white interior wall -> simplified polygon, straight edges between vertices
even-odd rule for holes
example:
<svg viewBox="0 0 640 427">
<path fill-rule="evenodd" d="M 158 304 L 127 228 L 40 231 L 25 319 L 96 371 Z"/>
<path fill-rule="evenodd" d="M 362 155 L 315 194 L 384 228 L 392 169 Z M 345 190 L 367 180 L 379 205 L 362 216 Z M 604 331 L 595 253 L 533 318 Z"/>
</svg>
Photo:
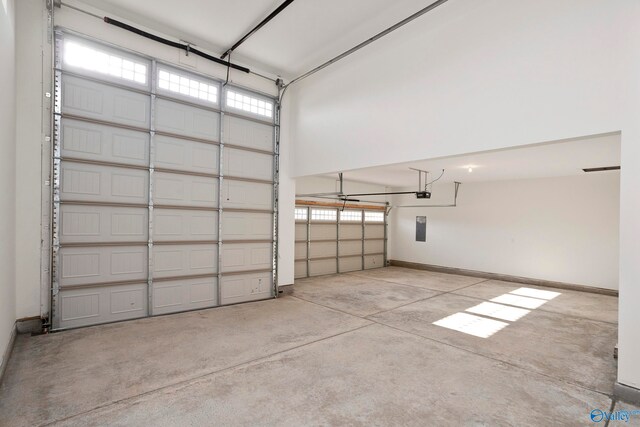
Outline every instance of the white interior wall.
<svg viewBox="0 0 640 427">
<path fill-rule="evenodd" d="M 40 286 L 41 268 L 40 252 L 41 246 L 41 184 L 42 180 L 41 151 L 45 133 L 43 120 L 43 108 L 49 99 L 45 97 L 45 92 L 49 90 L 45 84 L 43 71 L 44 49 L 50 49 L 48 44 L 43 44 L 43 37 L 46 37 L 46 29 L 43 25 L 43 15 L 47 13 L 41 0 L 20 0 L 16 5 L 16 20 L 17 24 L 16 45 L 19 53 L 16 57 L 16 87 L 19 94 L 16 104 L 17 123 L 16 132 L 16 162 L 19 166 L 16 170 L 16 211 L 16 318 L 40 316 L 41 292 Z"/>
<path fill-rule="evenodd" d="M 611 289 L 618 289 L 619 172 L 605 172 L 588 175 L 535 179 L 469 183 L 460 185 L 458 204 L 456 208 L 393 208 L 390 214 L 390 259 L 524 277 Z M 428 204 L 449 204 L 453 198 L 453 183 L 434 185 L 433 197 Z M 427 242 L 415 242 L 415 220 L 418 215 L 427 217 Z M 416 204 L 415 196 L 396 196 L 393 205 Z"/>
<path fill-rule="evenodd" d="M 629 70 L 629 40 L 640 35 L 637 23 L 638 3 L 634 0 L 562 0 L 486 0 L 456 0 L 445 4 L 371 45 L 292 86 L 295 93 L 292 136 L 296 142 L 295 175 L 301 176 L 433 158 L 617 131 L 623 128 L 624 102 L 628 95 L 626 82 L 635 77 Z"/>
<path fill-rule="evenodd" d="M 618 131 L 622 132 L 622 148 L 620 245 L 619 382 L 640 389 L 640 342 L 637 338 L 640 319 L 637 303 L 640 299 L 640 194 L 637 190 L 640 177 L 640 56 L 632 53 L 640 51 L 640 3 L 635 0 L 523 0 L 515 2 L 508 0 L 458 0 L 446 4 L 361 51 L 292 86 L 295 104 L 292 110 L 292 138 L 295 142 L 295 177 L 488 150 Z"/>
<path fill-rule="evenodd" d="M 2 197 L 0 204 L 0 366 L 5 366 L 3 358 L 13 330 L 16 317 L 15 278 L 15 211 L 14 207 L 15 199 L 15 100 L 15 5 L 13 0 L 0 2 L 0 95 L 0 149 L 2 153 L 0 157 L 0 193 Z"/>
</svg>

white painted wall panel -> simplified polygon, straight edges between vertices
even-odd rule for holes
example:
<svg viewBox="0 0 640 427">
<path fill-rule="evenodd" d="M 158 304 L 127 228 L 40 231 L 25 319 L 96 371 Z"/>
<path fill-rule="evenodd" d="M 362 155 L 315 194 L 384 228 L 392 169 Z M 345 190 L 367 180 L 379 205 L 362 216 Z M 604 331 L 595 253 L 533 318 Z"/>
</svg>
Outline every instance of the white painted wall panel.
<svg viewBox="0 0 640 427">
<path fill-rule="evenodd" d="M 62 287 L 66 286 L 128 281 L 135 280 L 147 280 L 147 246 L 99 246 L 97 247 L 68 247 L 60 249 L 60 271 L 59 280 Z"/>
<path fill-rule="evenodd" d="M 273 181 L 273 156 L 265 154 L 249 151 L 230 148 L 224 149 L 224 172 L 227 176 L 248 178 Z"/>
<path fill-rule="evenodd" d="M 176 173 L 158 172 L 154 174 L 154 195 L 153 193 L 154 204 L 160 205 L 179 206 L 216 207 L 218 202 L 218 179 L 192 175 L 187 175 Z"/>
<path fill-rule="evenodd" d="M 218 157 L 219 149 L 218 145 L 177 138 L 170 137 L 163 135 L 156 135 L 154 139 L 155 154 L 154 163 L 154 167 L 176 170 L 212 174 L 217 174 L 218 170 Z"/>
<path fill-rule="evenodd" d="M 158 99 L 156 102 L 156 130 L 174 134 L 216 141 L 219 139 L 219 124 L 220 118 L 219 113 L 164 99 Z"/>
<path fill-rule="evenodd" d="M 146 242 L 148 238 L 148 208 L 112 207 L 89 205 L 81 205 L 63 204 L 61 208 L 60 229 L 60 243 L 133 242 Z"/>
<path fill-rule="evenodd" d="M 228 212 L 223 212 L 223 226 L 222 231 L 224 240 L 251 240 L 272 239 L 273 219 L 271 214 L 244 212 Z"/>
<path fill-rule="evenodd" d="M 193 210 L 171 209 L 154 208 L 153 213 L 153 237 L 155 242 L 170 241 L 199 241 L 206 240 L 213 241 L 217 240 L 218 234 L 218 212 L 206 210 Z"/>
<path fill-rule="evenodd" d="M 149 151 L 149 134 L 131 130 L 76 120 L 62 119 L 61 132 L 61 156 L 89 160 L 93 160 L 143 166 L 148 165 L 149 161 L 148 155 Z"/>
<path fill-rule="evenodd" d="M 87 80 L 73 76 L 65 75 L 62 79 L 62 112 L 79 116 L 105 121 L 145 128 L 149 126 L 149 119 L 150 97 L 147 95 Z"/>
<path fill-rule="evenodd" d="M 258 273 L 243 275 L 232 275 L 221 278 L 221 286 L 222 304 L 230 304 L 268 298 L 272 295 L 272 272 L 266 272 L 264 273 Z"/>
<path fill-rule="evenodd" d="M 147 204 L 148 196 L 148 172 L 143 170 L 77 163 L 63 162 L 61 166 L 61 200 L 119 203 Z"/>
<path fill-rule="evenodd" d="M 153 314 L 156 315 L 196 309 L 217 306 L 217 277 L 209 277 L 203 278 L 182 279 L 175 281 L 158 281 L 153 283 Z"/>
<path fill-rule="evenodd" d="M 228 208 L 248 209 L 273 210 L 273 186 L 270 184 L 266 184 L 228 179 L 223 179 L 223 207 Z"/>
<path fill-rule="evenodd" d="M 147 311 L 147 287 L 146 283 L 128 285 L 99 287 L 90 287 L 86 289 L 79 289 L 61 290 L 59 299 L 60 303 L 59 309 L 60 323 L 60 328 L 69 328 L 116 321 L 144 317 Z"/>
<path fill-rule="evenodd" d="M 216 244 L 208 244 L 172 245 L 155 245 L 152 252 L 153 262 L 153 278 L 160 278 L 212 274 L 217 273 L 218 248 Z"/>
<path fill-rule="evenodd" d="M 272 126 L 227 115 L 224 118 L 225 122 L 224 126 L 225 132 L 224 136 L 225 143 L 272 152 L 273 150 L 273 139 L 274 131 Z"/>
<path fill-rule="evenodd" d="M 241 244 L 223 244 L 222 249 L 222 273 L 266 269 L 271 269 L 273 260 L 272 255 L 272 243 L 243 243 Z"/>
</svg>

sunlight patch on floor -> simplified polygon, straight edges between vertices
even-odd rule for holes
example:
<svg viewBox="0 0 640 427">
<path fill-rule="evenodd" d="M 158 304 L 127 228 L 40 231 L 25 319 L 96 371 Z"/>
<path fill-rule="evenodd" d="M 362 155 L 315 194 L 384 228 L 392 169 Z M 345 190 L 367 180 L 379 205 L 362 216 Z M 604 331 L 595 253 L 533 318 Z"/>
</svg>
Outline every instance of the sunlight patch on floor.
<svg viewBox="0 0 640 427">
<path fill-rule="evenodd" d="M 433 325 L 461 332 L 481 338 L 487 338 L 511 324 L 504 321 L 513 322 L 527 315 L 532 310 L 540 307 L 550 300 L 560 295 L 562 293 L 522 287 L 491 299 L 490 302 L 483 302 L 467 309 L 463 312 L 459 312 L 434 322 Z"/>
</svg>

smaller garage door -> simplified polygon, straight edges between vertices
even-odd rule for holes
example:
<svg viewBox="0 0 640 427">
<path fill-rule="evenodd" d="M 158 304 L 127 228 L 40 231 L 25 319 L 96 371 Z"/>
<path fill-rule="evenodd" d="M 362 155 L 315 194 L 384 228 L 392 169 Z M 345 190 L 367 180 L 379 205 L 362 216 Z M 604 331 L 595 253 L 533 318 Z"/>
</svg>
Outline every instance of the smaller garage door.
<svg viewBox="0 0 640 427">
<path fill-rule="evenodd" d="M 329 206 L 312 206 L 298 205 L 295 209 L 295 277 L 299 278 L 347 272 L 382 267 L 386 264 L 386 216 L 384 208 L 376 209 L 365 209 L 353 207 L 342 209 Z"/>
</svg>

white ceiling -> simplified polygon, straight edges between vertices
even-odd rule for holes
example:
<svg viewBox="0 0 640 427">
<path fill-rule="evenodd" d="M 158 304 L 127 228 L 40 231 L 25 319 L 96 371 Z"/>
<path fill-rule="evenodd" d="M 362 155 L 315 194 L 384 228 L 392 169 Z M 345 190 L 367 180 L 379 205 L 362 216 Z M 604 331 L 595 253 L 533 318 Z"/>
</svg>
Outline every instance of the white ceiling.
<svg viewBox="0 0 640 427">
<path fill-rule="evenodd" d="M 614 166 L 620 166 L 620 134 L 610 134 L 548 143 L 538 144 L 520 148 L 516 148 L 398 164 L 349 171 L 344 173 L 345 180 L 379 184 L 391 187 L 418 186 L 418 173 L 409 169 L 411 167 L 429 171 L 429 180 L 436 179 L 444 168 L 446 170 L 440 182 L 451 182 L 456 181 L 465 182 L 522 179 L 578 175 L 584 174 L 583 168 Z M 467 172 L 471 165 L 473 172 Z M 601 173 L 618 173 L 616 172 L 597 172 Z"/>
<path fill-rule="evenodd" d="M 264 27 L 257 32 L 235 51 L 232 59 L 290 79 L 328 60 L 430 4 L 434 0 L 296 0 Z M 213 50 L 221 54 L 281 4 L 284 0 L 255 0 L 247 1 L 211 0 L 81 0 L 86 3 L 113 14 L 169 35 L 180 35 L 182 39 Z M 426 20 L 422 17 L 407 25 L 426 25 Z"/>
</svg>

